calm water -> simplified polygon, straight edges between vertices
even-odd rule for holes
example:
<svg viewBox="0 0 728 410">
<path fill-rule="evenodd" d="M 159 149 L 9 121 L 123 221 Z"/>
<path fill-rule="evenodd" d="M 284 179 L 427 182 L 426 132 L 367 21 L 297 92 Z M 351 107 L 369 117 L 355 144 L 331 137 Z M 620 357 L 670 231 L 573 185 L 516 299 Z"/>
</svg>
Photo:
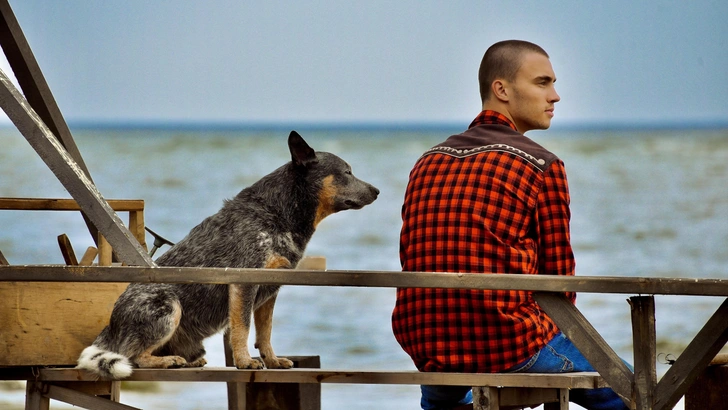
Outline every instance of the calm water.
<svg viewBox="0 0 728 410">
<path fill-rule="evenodd" d="M 572 197 L 572 232 L 578 275 L 680 277 L 728 279 L 728 131 L 679 131 L 542 132 L 529 135 L 565 160 Z M 75 139 L 96 183 L 105 198 L 141 198 L 146 201 L 145 224 L 174 242 L 180 239 L 196 224 L 219 209 L 223 201 L 289 159 L 285 131 L 256 131 L 74 130 Z M 350 130 L 341 132 L 301 131 L 314 149 L 334 152 L 350 162 L 356 175 L 380 188 L 381 198 L 363 210 L 336 214 L 321 224 L 306 253 L 326 256 L 329 269 L 398 270 L 399 210 L 409 171 L 419 154 L 457 130 L 407 131 Z M 394 289 L 301 287 L 284 287 L 276 307 L 273 342 L 279 355 L 321 355 L 322 367 L 350 369 L 413 369 L 410 360 L 401 350 L 391 334 L 390 315 L 394 300 Z M 78 253 L 93 243 L 77 213 L 15 212 L 0 212 L 0 248 L 12 264 L 62 263 L 55 236 L 66 232 Z M 0 197 L 70 197 L 20 134 L 13 129 L 0 129 Z M 678 355 L 721 301 L 715 298 L 657 296 L 658 353 Z M 370 386 L 324 385 L 322 399 L 324 409 L 418 409 L 418 386 Z M 627 295 L 580 294 L 576 304 L 620 355 L 631 361 L 631 328 Z M 123 396 L 128 405 L 158 409 L 197 409 L 226 408 L 225 387 L 221 384 L 163 384 L 158 389 L 175 394 L 155 395 L 124 391 Z M 220 335 L 207 340 L 208 360 L 212 366 L 224 365 Z M 0 407 L 23 402 L 23 392 L 0 390 Z"/>
</svg>

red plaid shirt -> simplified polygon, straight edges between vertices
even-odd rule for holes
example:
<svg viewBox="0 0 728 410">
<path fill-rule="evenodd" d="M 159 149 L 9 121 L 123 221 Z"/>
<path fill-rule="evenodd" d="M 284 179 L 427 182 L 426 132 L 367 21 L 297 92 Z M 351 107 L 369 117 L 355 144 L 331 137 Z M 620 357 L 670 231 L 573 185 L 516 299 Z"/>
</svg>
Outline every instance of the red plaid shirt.
<svg viewBox="0 0 728 410">
<path fill-rule="evenodd" d="M 570 243 L 569 224 L 569 193 L 563 161 L 519 132 L 508 118 L 494 111 L 483 111 L 463 134 L 453 136 L 424 153 L 411 172 L 402 210 L 403 223 L 400 241 L 400 255 L 403 271 L 573 275 L 575 264 Z M 409 288 L 399 288 L 392 318 L 394 335 L 420 371 L 483 372 L 500 372 L 508 369 L 532 356 L 556 335 L 558 330 L 555 324 L 537 305 L 529 292 Z"/>
</svg>

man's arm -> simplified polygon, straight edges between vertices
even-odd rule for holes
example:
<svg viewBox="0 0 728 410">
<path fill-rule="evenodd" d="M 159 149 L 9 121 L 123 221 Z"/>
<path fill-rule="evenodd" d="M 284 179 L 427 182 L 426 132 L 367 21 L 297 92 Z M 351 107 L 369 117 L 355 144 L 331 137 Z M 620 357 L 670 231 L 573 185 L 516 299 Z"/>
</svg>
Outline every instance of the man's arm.
<svg viewBox="0 0 728 410">
<path fill-rule="evenodd" d="M 539 274 L 562 275 L 574 276 L 575 272 L 575 261 L 570 241 L 570 198 L 564 163 L 560 160 L 555 160 L 544 173 L 543 185 L 538 197 L 537 213 L 539 238 Z M 576 297 L 575 293 L 570 292 L 566 295 L 574 302 Z"/>
</svg>

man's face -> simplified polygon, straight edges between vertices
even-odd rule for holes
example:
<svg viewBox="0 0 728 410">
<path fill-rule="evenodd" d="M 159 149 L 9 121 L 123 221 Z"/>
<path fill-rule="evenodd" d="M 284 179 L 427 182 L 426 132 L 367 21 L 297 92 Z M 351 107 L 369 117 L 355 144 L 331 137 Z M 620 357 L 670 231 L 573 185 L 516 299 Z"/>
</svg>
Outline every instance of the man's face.
<svg viewBox="0 0 728 410">
<path fill-rule="evenodd" d="M 554 104 L 560 100 L 554 86 L 556 79 L 550 60 L 546 56 L 533 52 L 524 53 L 521 66 L 517 73 L 514 81 L 510 83 L 512 92 L 510 102 L 510 113 L 518 131 L 522 133 L 534 129 L 549 129 L 554 112 Z"/>
</svg>

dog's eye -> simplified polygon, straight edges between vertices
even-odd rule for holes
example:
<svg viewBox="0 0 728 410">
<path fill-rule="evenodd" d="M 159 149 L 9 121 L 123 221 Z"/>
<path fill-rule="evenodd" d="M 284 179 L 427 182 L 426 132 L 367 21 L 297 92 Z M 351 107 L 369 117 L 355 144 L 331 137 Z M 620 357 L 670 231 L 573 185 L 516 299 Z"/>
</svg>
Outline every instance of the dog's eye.
<svg viewBox="0 0 728 410">
<path fill-rule="evenodd" d="M 347 170 L 346 170 L 343 172 L 347 175 L 352 175 L 352 171 L 349 169 Z"/>
</svg>

